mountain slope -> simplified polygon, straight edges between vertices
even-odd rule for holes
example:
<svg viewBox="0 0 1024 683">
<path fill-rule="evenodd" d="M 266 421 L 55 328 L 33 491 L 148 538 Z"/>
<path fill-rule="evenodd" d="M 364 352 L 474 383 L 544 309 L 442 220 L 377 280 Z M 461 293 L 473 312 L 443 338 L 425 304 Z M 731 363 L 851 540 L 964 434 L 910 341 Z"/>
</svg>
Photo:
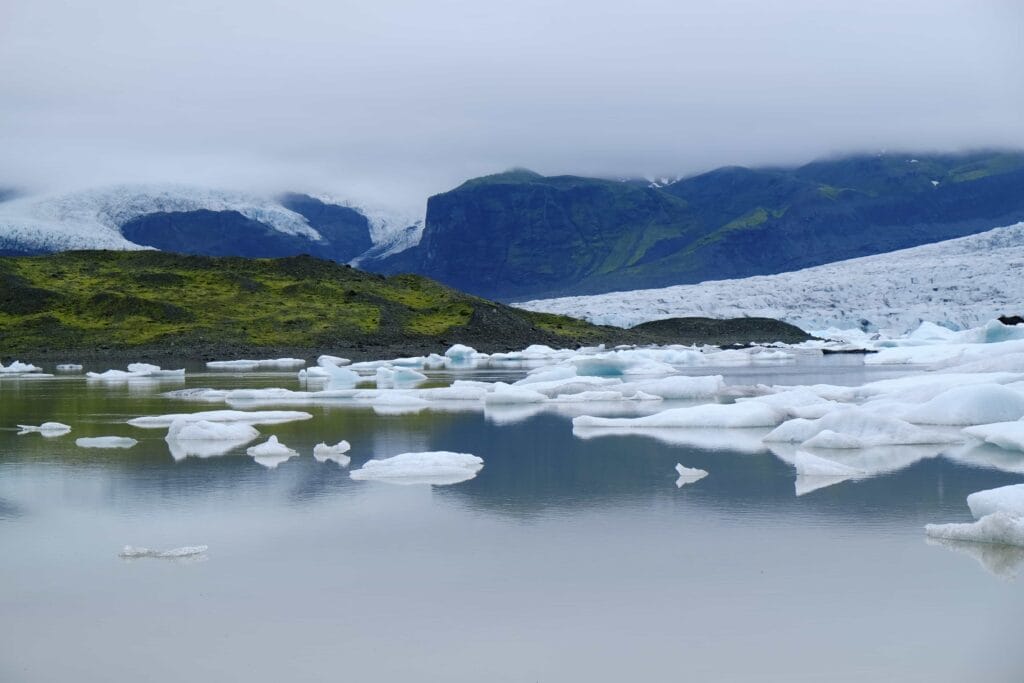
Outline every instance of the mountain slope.
<svg viewBox="0 0 1024 683">
<path fill-rule="evenodd" d="M 623 182 L 566 176 L 545 177 L 523 170 L 473 180 L 429 200 L 423 238 L 417 247 L 369 266 L 382 272 L 413 271 L 477 294 L 502 299 L 557 293 L 593 293 L 780 272 L 967 235 L 1024 219 L 1024 154 L 990 152 L 965 155 L 887 155 L 854 157 L 816 162 L 794 169 L 725 168 L 667 184 Z"/>
<path fill-rule="evenodd" d="M 921 321 L 937 322 L 960 328 L 974 327 L 1003 314 L 1024 314 L 1024 223 L 967 237 L 780 274 L 654 289 L 524 302 L 518 305 L 528 310 L 545 311 L 580 317 L 599 324 L 630 326 L 652 320 L 684 316 L 733 317 L 754 316 L 781 319 L 806 330 L 861 327 L 886 329 L 899 333 L 915 328 Z"/>
<path fill-rule="evenodd" d="M 306 256 L 267 260 L 179 255 L 154 251 L 82 251 L 27 257 L 0 257 L 0 349 L 5 355 L 25 351 L 68 350 L 101 354 L 114 350 L 145 348 L 176 351 L 181 355 L 207 351 L 223 354 L 270 348 L 394 348 L 420 352 L 458 341 L 486 350 L 508 350 L 539 342 L 561 346 L 603 342 L 616 343 L 667 341 L 664 335 L 603 328 L 561 316 L 528 312 L 469 296 L 419 276 L 404 275 L 387 278 Z"/>
</svg>

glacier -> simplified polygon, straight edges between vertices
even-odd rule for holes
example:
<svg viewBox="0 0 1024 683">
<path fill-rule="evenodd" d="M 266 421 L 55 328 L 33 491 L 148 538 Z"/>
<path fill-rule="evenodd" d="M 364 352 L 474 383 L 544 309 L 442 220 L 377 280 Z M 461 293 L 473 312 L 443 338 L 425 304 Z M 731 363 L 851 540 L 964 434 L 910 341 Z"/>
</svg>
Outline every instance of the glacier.
<svg viewBox="0 0 1024 683">
<path fill-rule="evenodd" d="M 569 315 L 600 324 L 628 327 L 652 320 L 692 316 L 720 318 L 753 317 L 776 318 L 810 331 L 867 327 L 902 335 L 927 321 L 960 329 L 975 327 L 1002 314 L 1024 311 L 1024 290 L 1019 286 L 1024 269 L 1024 222 L 961 238 L 779 274 L 653 289 L 527 301 L 512 304 L 523 309 Z"/>
</svg>

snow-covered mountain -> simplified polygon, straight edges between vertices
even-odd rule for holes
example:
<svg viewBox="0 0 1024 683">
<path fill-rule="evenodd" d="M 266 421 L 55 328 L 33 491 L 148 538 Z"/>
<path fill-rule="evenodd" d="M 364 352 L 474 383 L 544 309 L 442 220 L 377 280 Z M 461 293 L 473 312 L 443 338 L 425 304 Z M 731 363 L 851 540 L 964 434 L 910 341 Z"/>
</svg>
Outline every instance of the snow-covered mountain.
<svg viewBox="0 0 1024 683">
<path fill-rule="evenodd" d="M 917 327 L 923 321 L 934 321 L 959 329 L 977 326 L 999 315 L 1024 313 L 1024 222 L 971 236 L 780 274 L 608 294 L 527 301 L 513 305 L 530 310 L 553 312 L 587 319 L 595 323 L 627 327 L 651 320 L 688 316 L 724 318 L 741 317 L 768 317 L 780 319 L 808 330 L 864 327 L 902 333 Z"/>
<path fill-rule="evenodd" d="M 179 214 L 199 211 L 235 213 L 296 245 L 307 243 L 313 247 L 326 245 L 325 236 L 302 214 L 284 207 L 280 197 L 267 197 L 241 192 L 182 185 L 118 185 L 68 193 L 24 196 L 0 202 L 0 252 L 42 252 L 78 249 L 99 249 L 130 250 L 148 248 L 138 242 L 126 238 L 122 232 L 124 226 L 138 219 L 156 214 Z M 352 209 L 363 215 L 368 222 L 369 238 L 374 250 L 399 250 L 416 241 L 422 228 L 422 220 L 392 213 L 380 208 L 362 209 L 357 202 L 330 200 L 334 204 Z M 407 227 L 418 225 L 418 230 L 409 231 Z"/>
</svg>

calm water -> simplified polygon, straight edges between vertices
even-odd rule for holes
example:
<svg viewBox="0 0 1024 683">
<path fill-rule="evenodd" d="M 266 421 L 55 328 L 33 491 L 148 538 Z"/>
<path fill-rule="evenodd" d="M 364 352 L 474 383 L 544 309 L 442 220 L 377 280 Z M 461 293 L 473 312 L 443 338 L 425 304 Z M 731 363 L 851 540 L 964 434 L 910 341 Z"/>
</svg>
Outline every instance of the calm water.
<svg viewBox="0 0 1024 683">
<path fill-rule="evenodd" d="M 568 413 L 521 410 L 487 414 L 472 411 L 380 416 L 368 408 L 311 407 L 311 421 L 258 428 L 303 453 L 274 470 L 263 469 L 239 449 L 226 456 L 173 462 L 160 430 L 140 430 L 123 423 L 132 416 L 220 408 L 161 398 L 160 392 L 185 386 L 299 386 L 293 375 L 194 375 L 184 383 L 96 385 L 79 378 L 27 381 L 0 379 L 0 427 L 58 419 L 76 430 L 56 440 L 0 430 L 0 680 L 5 681 L 680 681 L 1024 681 L 1019 629 L 1024 613 L 1024 583 L 1014 577 L 1024 553 L 1005 548 L 929 545 L 921 527 L 928 522 L 968 521 L 967 493 L 1023 480 L 1020 476 L 942 456 L 925 458 L 893 474 L 830 486 L 797 498 L 792 467 L 757 445 L 761 431 L 724 438 L 574 437 Z M 353 469 L 368 459 L 416 450 L 456 450 L 480 455 L 486 464 L 476 479 L 446 488 L 351 481 L 345 468 L 311 459 L 314 443 L 350 440 Z M 858 359 L 840 358 L 812 365 L 726 370 L 730 382 L 859 382 L 867 376 Z M 163 548 L 208 543 L 209 552 L 199 560 L 120 559 L 124 544 Z M 141 442 L 125 452 L 79 449 L 73 439 L 91 435 L 128 435 Z M 710 471 L 710 477 L 677 489 L 676 462 Z"/>
</svg>

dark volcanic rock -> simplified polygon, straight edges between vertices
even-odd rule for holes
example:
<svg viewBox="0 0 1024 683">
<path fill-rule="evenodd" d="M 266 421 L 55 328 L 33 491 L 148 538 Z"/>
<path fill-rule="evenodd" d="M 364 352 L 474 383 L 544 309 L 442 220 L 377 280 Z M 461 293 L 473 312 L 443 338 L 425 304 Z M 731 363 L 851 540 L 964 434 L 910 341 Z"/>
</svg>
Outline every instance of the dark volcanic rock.
<svg viewBox="0 0 1024 683">
<path fill-rule="evenodd" d="M 658 320 L 640 324 L 630 329 L 659 337 L 664 343 L 687 344 L 710 344 L 727 345 L 741 343 L 768 342 L 799 343 L 813 338 L 798 327 L 771 318 L 756 318 L 716 319 L 697 317 Z"/>
</svg>

